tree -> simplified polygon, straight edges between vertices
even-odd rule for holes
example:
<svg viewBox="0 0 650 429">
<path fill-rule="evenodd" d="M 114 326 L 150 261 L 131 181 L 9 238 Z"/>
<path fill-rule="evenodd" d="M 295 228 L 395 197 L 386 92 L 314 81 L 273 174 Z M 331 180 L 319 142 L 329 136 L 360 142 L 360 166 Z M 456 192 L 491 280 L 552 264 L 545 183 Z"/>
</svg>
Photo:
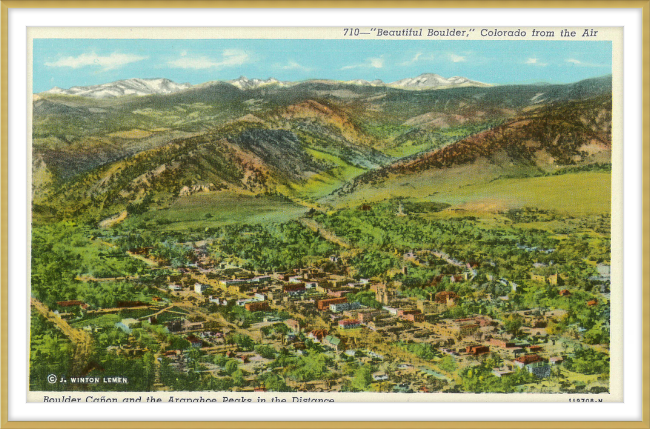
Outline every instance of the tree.
<svg viewBox="0 0 650 429">
<path fill-rule="evenodd" d="M 352 380 L 352 386 L 356 389 L 360 391 L 365 391 L 372 382 L 372 369 L 368 366 L 364 365 L 357 370 Z"/>
</svg>

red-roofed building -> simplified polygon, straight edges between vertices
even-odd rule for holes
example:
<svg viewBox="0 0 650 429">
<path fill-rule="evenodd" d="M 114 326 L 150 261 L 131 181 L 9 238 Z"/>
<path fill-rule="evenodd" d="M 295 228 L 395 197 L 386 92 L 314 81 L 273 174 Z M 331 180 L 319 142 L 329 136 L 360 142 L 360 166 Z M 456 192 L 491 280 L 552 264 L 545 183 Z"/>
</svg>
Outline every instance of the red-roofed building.
<svg viewBox="0 0 650 429">
<path fill-rule="evenodd" d="M 591 300 L 587 302 L 587 306 L 596 306 L 598 305 L 598 301 L 594 299 L 595 300 Z"/>
<path fill-rule="evenodd" d="M 528 354 L 524 355 L 517 358 L 513 361 L 515 365 L 516 365 L 521 368 L 523 368 L 528 365 L 530 365 L 537 362 L 545 362 L 546 360 L 538 355 L 536 354 Z"/>
<path fill-rule="evenodd" d="M 299 295 L 304 293 L 306 292 L 306 288 L 303 283 L 299 285 L 289 285 L 283 286 L 283 292 L 288 294 L 291 296 Z"/>
<path fill-rule="evenodd" d="M 339 297 L 341 298 L 337 298 L 325 299 L 317 301 L 317 306 L 320 311 L 329 310 L 329 306 L 332 304 L 337 304 L 344 303 L 348 302 L 346 297 Z"/>
<path fill-rule="evenodd" d="M 315 342 L 319 342 L 325 337 L 329 334 L 327 330 L 313 330 L 306 336 L 311 339 Z"/>
<path fill-rule="evenodd" d="M 360 326 L 360 322 L 358 320 L 354 319 L 343 319 L 345 320 L 340 320 L 338 323 L 339 328 L 345 329 L 349 329 L 356 328 Z"/>
<path fill-rule="evenodd" d="M 562 296 L 570 296 L 571 294 L 571 292 L 570 291 L 566 289 L 563 289 L 559 291 L 559 295 Z"/>
<path fill-rule="evenodd" d="M 57 302 L 57 305 L 61 307 L 71 307 L 78 306 L 82 308 L 83 309 L 87 309 L 88 305 L 82 301 L 76 300 L 71 300 L 69 301 L 61 301 Z"/>
<path fill-rule="evenodd" d="M 487 353 L 489 353 L 489 348 L 488 346 L 476 345 L 466 346 L 466 353 L 476 355 Z"/>
<path fill-rule="evenodd" d="M 425 316 L 419 311 L 421 310 L 399 310 L 397 314 L 402 320 L 405 320 L 413 322 L 422 322 L 425 320 Z"/>
<path fill-rule="evenodd" d="M 245 304 L 244 307 L 247 311 L 253 312 L 260 311 L 269 311 L 270 309 L 268 302 L 264 301 L 260 301 L 262 302 L 250 302 Z"/>
</svg>

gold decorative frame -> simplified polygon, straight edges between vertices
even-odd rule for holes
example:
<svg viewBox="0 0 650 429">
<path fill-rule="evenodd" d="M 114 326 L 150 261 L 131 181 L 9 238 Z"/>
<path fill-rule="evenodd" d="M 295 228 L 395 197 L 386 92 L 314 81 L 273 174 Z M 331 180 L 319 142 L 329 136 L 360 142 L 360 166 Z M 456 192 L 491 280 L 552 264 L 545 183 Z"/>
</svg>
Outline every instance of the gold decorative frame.
<svg viewBox="0 0 650 429">
<path fill-rule="evenodd" d="M 163 429 L 179 427 L 180 422 L 93 422 L 71 421 L 44 422 L 28 421 L 8 421 L 8 334 L 8 150 L 8 10 L 14 8 L 228 8 L 398 8 L 404 9 L 417 8 L 567 8 L 590 9 L 598 8 L 637 9 L 642 10 L 642 69 L 643 113 L 642 117 L 643 215 L 642 226 L 643 230 L 642 337 L 642 421 L 608 422 L 574 421 L 552 422 L 554 428 L 650 428 L 650 0 L 615 1 L 609 0 L 537 1 L 511 0 L 428 1 L 416 0 L 398 2 L 393 0 L 355 1 L 300 0 L 218 1 L 97 1 L 46 1 L 10 0 L 0 1 L 1 15 L 1 84 L 0 91 L 2 95 L 1 113 L 0 178 L 0 250 L 1 352 L 0 428 L 108 428 L 118 426 L 123 429 L 138 428 L 152 428 Z M 396 422 L 298 422 L 294 421 L 252 422 L 184 422 L 181 427 L 200 428 L 216 427 L 243 428 L 263 427 L 274 428 L 316 428 L 336 427 L 341 429 L 388 428 L 395 427 Z M 531 429 L 548 427 L 550 422 L 529 421 L 475 422 L 399 422 L 399 428 L 515 428 L 526 427 Z"/>
</svg>

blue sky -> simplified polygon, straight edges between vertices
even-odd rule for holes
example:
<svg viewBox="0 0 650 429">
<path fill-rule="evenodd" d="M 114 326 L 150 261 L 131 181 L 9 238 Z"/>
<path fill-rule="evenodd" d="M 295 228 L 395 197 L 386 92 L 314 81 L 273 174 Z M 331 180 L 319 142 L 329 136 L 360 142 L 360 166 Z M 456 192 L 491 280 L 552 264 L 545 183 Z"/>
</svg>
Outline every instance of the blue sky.
<svg viewBox="0 0 650 429">
<path fill-rule="evenodd" d="M 611 41 L 453 41 L 421 40 L 261 40 L 211 40 L 35 39 L 33 53 L 33 91 L 38 93 L 56 86 L 63 88 L 98 84 L 131 78 L 167 78 L 180 83 L 199 84 L 207 81 L 235 79 L 242 75 L 252 78 L 274 77 L 281 80 L 295 81 L 316 78 L 343 80 L 356 79 L 392 81 L 425 73 L 436 73 L 445 77 L 462 76 L 487 83 L 500 84 L 542 82 L 567 83 L 611 73 Z"/>
</svg>

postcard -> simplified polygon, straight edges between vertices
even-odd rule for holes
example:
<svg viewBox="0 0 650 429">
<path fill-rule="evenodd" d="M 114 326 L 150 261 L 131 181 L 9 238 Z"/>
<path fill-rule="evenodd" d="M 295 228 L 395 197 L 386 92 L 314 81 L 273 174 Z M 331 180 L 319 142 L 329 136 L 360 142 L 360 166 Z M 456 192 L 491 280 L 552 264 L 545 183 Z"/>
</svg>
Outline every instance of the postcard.
<svg viewBox="0 0 650 429">
<path fill-rule="evenodd" d="M 28 29 L 30 130 L 31 260 L 28 402 L 103 402 L 622 402 L 622 322 L 621 223 L 622 157 L 622 28 L 449 27 L 377 28 L 50 28 Z"/>
</svg>

